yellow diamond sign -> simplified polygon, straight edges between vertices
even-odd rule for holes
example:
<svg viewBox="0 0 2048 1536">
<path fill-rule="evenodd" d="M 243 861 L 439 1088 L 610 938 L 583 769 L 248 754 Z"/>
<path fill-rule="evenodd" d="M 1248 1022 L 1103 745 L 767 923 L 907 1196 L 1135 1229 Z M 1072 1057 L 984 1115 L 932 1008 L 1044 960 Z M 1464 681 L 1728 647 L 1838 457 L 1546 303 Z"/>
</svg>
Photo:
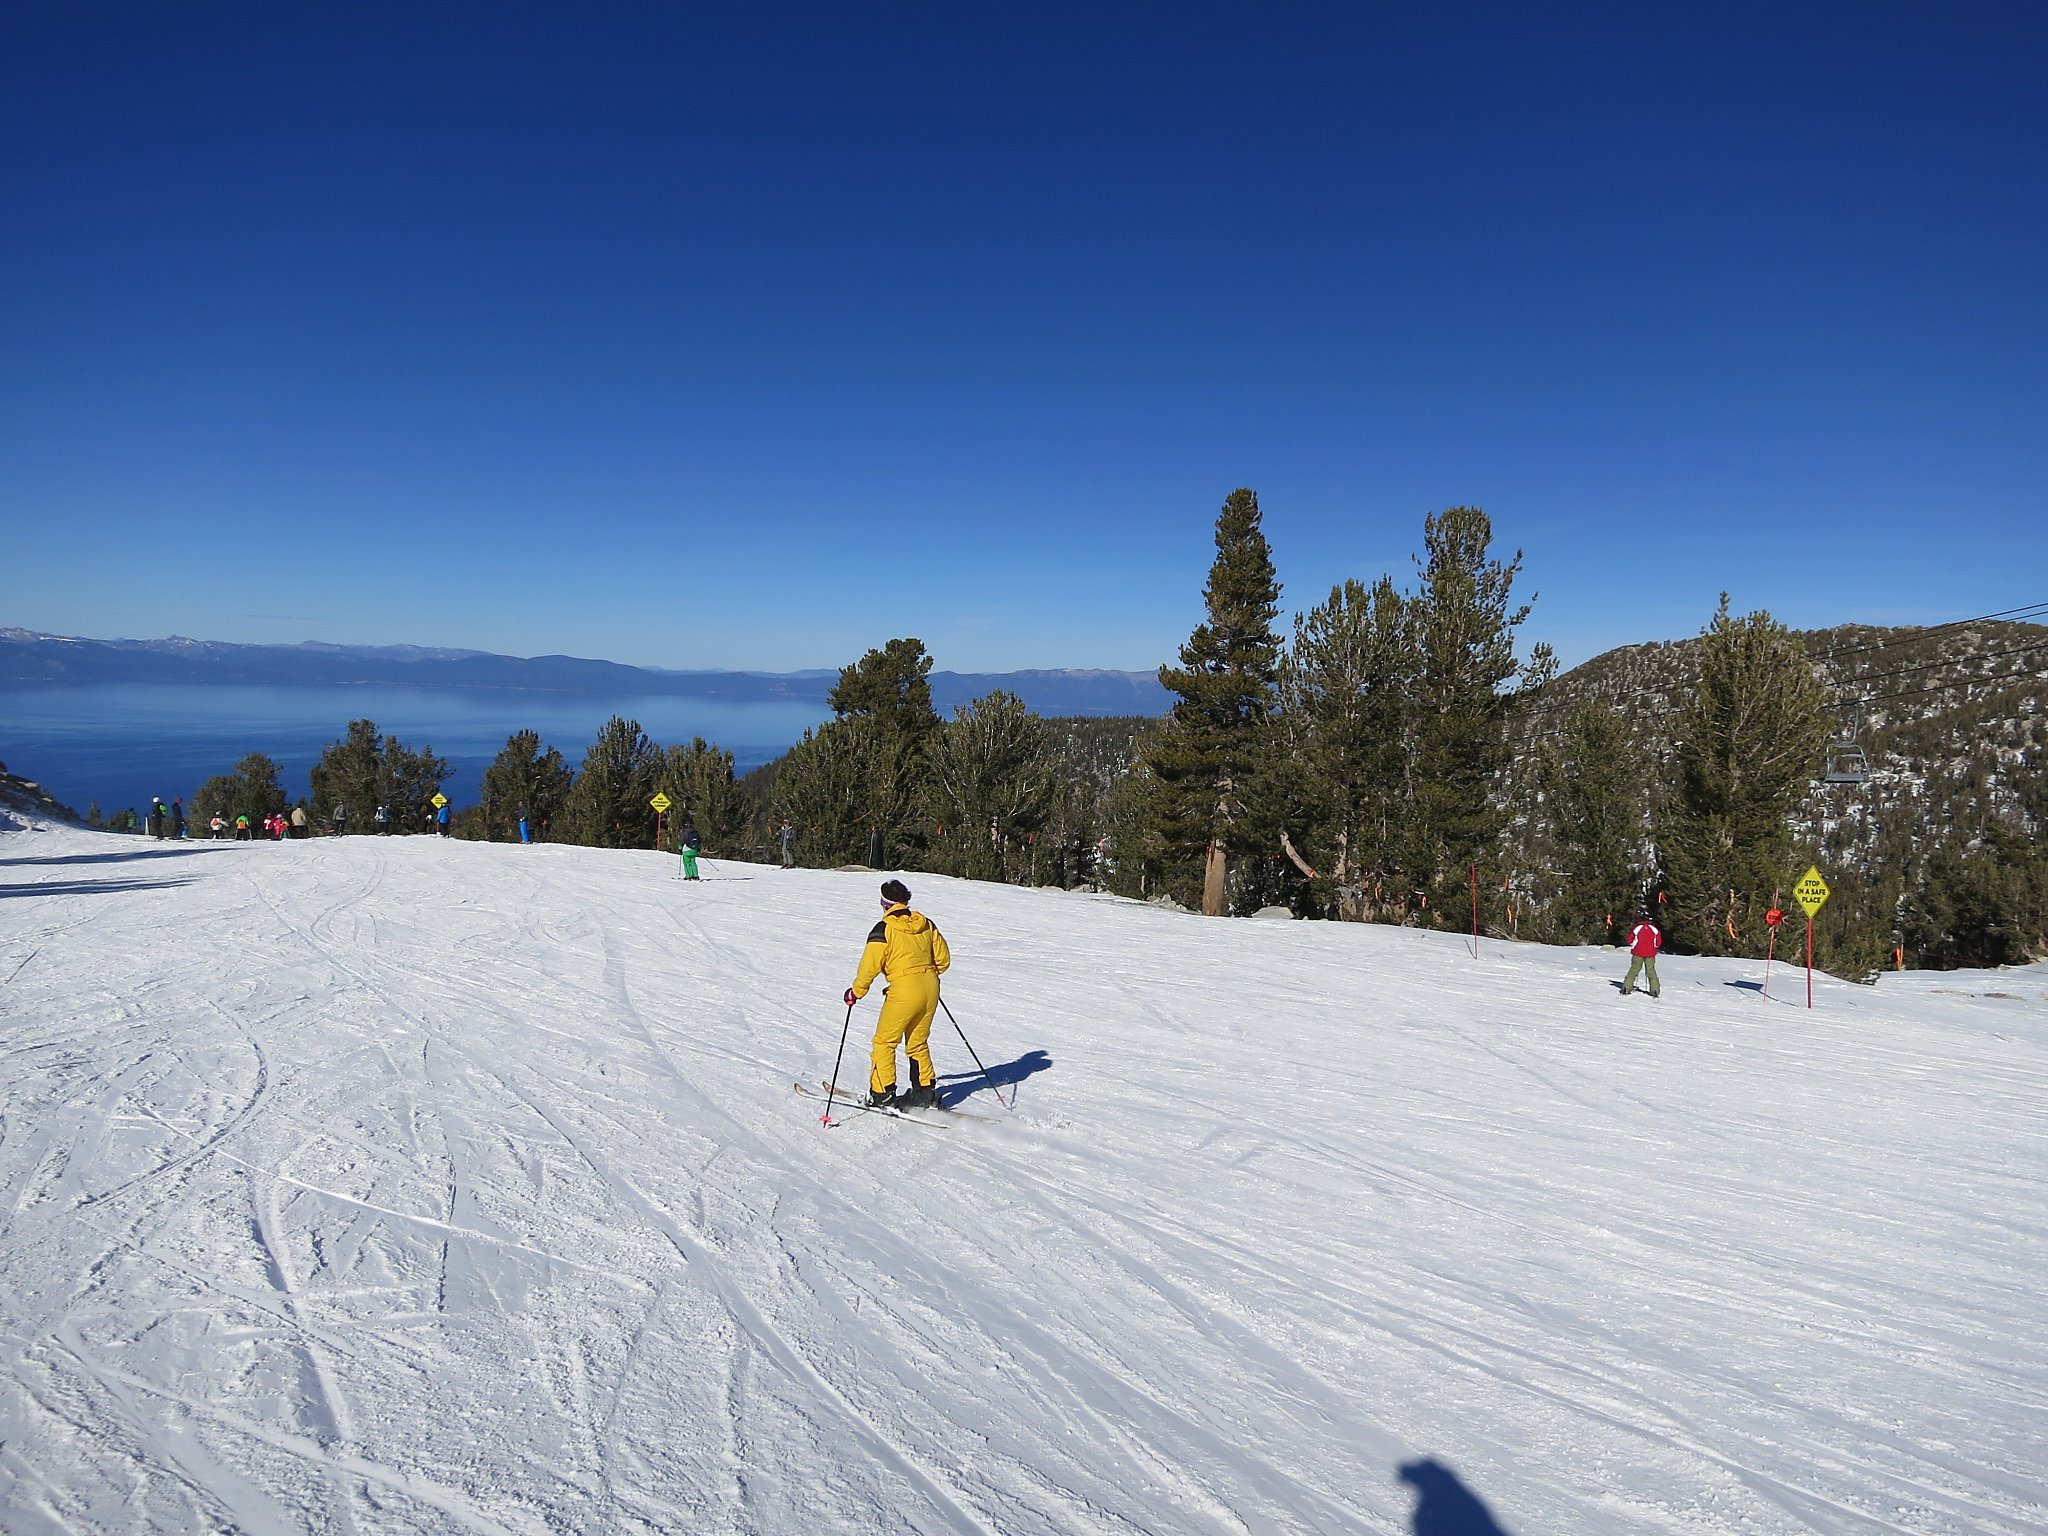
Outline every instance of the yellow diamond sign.
<svg viewBox="0 0 2048 1536">
<path fill-rule="evenodd" d="M 447 798 L 444 794 L 437 792 L 432 798 L 430 803 L 434 805 L 437 809 L 445 807 L 449 802 Z"/>
<path fill-rule="evenodd" d="M 1811 867 L 1793 889 L 1794 898 L 1810 918 L 1815 917 L 1831 893 L 1829 887 L 1816 868 Z"/>
<path fill-rule="evenodd" d="M 663 792 L 658 792 L 651 798 L 649 805 L 659 813 L 665 813 L 674 802 Z"/>
</svg>

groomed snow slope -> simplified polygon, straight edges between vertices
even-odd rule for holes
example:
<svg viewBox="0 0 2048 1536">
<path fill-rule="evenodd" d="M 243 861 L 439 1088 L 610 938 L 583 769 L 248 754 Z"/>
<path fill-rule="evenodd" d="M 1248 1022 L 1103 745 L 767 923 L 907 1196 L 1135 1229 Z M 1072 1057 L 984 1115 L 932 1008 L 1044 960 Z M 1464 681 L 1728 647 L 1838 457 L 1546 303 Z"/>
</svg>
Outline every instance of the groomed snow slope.
<svg viewBox="0 0 2048 1536">
<path fill-rule="evenodd" d="M 383 839 L 182 847 L 31 824 L 0 838 L 0 1530 L 42 1532 L 1478 1533 L 1477 1498 L 1516 1536 L 1659 1532 L 2012 1533 L 2048 1529 L 2047 975 L 1909 976 L 1862 988 L 1780 971 L 1766 1000 L 1748 964 L 1668 959 L 1662 1000 L 1619 997 L 1615 952 L 1517 947 L 1351 925 L 1208 921 L 1112 899 L 909 877 L 956 953 L 945 996 L 1016 1110 L 1001 1108 L 942 1016 L 934 1041 L 944 1078 L 976 1122 L 909 1123 L 860 1114 L 829 1130 L 791 1085 L 829 1072 L 876 877 L 719 864 L 694 885 L 659 855 Z M 876 998 L 857 1011 L 845 1080 L 855 1080 Z"/>
</svg>

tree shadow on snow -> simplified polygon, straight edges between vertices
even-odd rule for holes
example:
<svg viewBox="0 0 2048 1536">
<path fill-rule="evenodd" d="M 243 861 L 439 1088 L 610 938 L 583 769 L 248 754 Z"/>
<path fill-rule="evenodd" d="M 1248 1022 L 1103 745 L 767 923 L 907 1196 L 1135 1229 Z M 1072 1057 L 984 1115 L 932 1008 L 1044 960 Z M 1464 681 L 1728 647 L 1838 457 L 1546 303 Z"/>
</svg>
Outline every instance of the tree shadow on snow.
<svg viewBox="0 0 2048 1536">
<path fill-rule="evenodd" d="M 84 880 L 0 885 L 0 898 L 70 895 L 86 895 L 173 888 L 192 884 L 189 879 L 125 880 Z"/>
<path fill-rule="evenodd" d="M 1416 1489 L 1418 1498 L 1411 1525 L 1412 1536 L 1512 1536 L 1446 1464 L 1427 1458 L 1399 1466 L 1398 1477 Z"/>
<path fill-rule="evenodd" d="M 958 1088 L 944 1096 L 948 1106 L 962 1102 L 979 1090 L 992 1085 L 999 1090 L 1020 1083 L 1029 1077 L 1052 1066 L 1052 1059 L 1043 1049 L 1024 1054 L 1014 1061 L 990 1066 L 986 1076 L 977 1068 L 966 1072 L 940 1075 L 939 1084 Z"/>
<path fill-rule="evenodd" d="M 155 847 L 118 852 L 0 859 L 0 867 L 37 867 L 119 863 L 166 858 L 183 858 L 207 851 L 202 847 L 177 846 L 165 848 Z"/>
</svg>

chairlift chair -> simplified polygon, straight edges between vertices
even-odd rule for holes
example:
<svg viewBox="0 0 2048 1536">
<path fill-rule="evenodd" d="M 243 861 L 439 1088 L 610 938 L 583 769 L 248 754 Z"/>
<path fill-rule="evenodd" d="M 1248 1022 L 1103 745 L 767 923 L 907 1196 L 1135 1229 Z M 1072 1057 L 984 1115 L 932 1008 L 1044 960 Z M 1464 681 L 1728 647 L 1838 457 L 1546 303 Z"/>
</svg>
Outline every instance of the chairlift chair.
<svg viewBox="0 0 2048 1536">
<path fill-rule="evenodd" d="M 1852 714 L 1846 738 L 1829 745 L 1822 775 L 1822 783 L 1840 785 L 1859 785 L 1867 782 L 1870 776 L 1869 761 L 1858 740 L 1860 717 Z"/>
</svg>

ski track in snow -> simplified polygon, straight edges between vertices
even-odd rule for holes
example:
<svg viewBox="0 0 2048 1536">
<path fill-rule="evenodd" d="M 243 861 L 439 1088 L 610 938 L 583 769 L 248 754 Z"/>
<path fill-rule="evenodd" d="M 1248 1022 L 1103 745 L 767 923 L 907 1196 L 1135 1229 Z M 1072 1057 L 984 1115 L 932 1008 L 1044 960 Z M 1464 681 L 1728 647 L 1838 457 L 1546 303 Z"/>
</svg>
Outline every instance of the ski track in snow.
<svg viewBox="0 0 2048 1536">
<path fill-rule="evenodd" d="M 982 1119 L 914 1123 L 857 1114 L 828 1129 L 789 1083 L 829 1078 L 875 878 L 715 863 L 692 884 L 662 855 L 381 838 L 186 847 L 35 825 L 0 839 L 0 1532 L 552 1532 L 1409 1533 L 1414 1500 L 1397 1469 L 1425 1457 L 1450 1468 L 1510 1532 L 1999 1535 L 2048 1531 L 2048 1311 L 2039 1286 L 2048 1247 L 2048 968 L 1817 986 L 1777 968 L 1770 999 L 1747 963 L 1669 958 L 1662 999 L 1618 997 L 1618 956 L 1346 925 L 1209 922 L 1109 898 L 908 877 L 956 950 L 946 998 L 1017 1108 L 1000 1109 L 943 1014 L 932 1036 L 944 1083 Z M 855 1015 L 839 1081 L 860 1080 L 877 997 Z"/>
</svg>

